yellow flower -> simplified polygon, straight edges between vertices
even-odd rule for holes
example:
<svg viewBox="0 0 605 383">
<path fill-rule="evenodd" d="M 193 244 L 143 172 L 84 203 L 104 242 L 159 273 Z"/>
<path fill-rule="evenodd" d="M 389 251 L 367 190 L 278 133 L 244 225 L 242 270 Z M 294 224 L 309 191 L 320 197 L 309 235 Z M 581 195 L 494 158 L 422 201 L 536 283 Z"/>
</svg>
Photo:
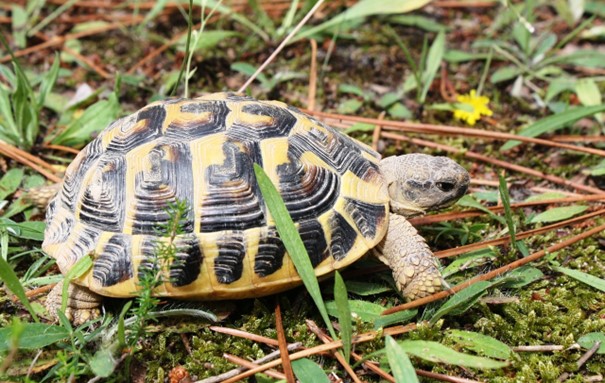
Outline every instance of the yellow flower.
<svg viewBox="0 0 605 383">
<path fill-rule="evenodd" d="M 454 109 L 454 119 L 463 120 L 472 126 L 481 118 L 481 115 L 490 116 L 492 115 L 492 111 L 488 108 L 489 98 L 485 96 L 477 96 L 475 90 L 471 90 L 468 95 L 457 95 L 457 101 L 463 109 Z"/>
</svg>

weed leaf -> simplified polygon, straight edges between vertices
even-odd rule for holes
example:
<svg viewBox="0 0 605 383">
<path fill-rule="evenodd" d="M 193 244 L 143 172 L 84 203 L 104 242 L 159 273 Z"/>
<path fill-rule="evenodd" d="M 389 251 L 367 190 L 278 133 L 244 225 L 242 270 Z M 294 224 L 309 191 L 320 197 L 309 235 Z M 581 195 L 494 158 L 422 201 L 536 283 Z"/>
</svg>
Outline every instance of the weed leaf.
<svg viewBox="0 0 605 383">
<path fill-rule="evenodd" d="M 334 278 L 334 293 L 336 308 L 338 313 L 338 317 L 340 328 L 341 339 L 343 343 L 343 350 L 345 359 L 348 360 L 351 352 L 352 329 L 351 318 L 351 311 L 349 305 L 347 289 L 345 284 L 339 272 L 336 270 Z"/>
<path fill-rule="evenodd" d="M 7 171 L 5 175 L 0 179 L 0 201 L 5 199 L 8 196 L 14 193 L 20 185 L 24 175 L 23 169 L 19 168 L 15 168 Z"/>
<path fill-rule="evenodd" d="M 555 207 L 547 210 L 535 216 L 530 219 L 529 223 L 546 223 L 560 221 L 568 219 L 572 217 L 585 211 L 589 207 L 587 206 L 572 205 L 572 206 Z"/>
<path fill-rule="evenodd" d="M 22 334 L 19 338 L 18 348 L 23 349 L 39 349 L 69 337 L 69 330 L 61 326 L 39 323 L 21 323 L 20 326 L 23 326 L 23 330 Z M 0 329 L 0 351 L 7 351 L 10 347 L 11 332 L 13 331 L 12 327 L 8 327 Z"/>
<path fill-rule="evenodd" d="M 600 105 L 577 107 L 542 119 L 528 126 L 517 133 L 519 135 L 527 137 L 536 137 L 545 133 L 551 133 L 568 125 L 582 118 L 591 116 L 596 113 L 605 112 L 605 104 Z M 520 141 L 512 140 L 507 142 L 499 149 L 502 151 L 509 150 L 515 147 L 521 143 Z"/>
<path fill-rule="evenodd" d="M 297 378 L 301 382 L 326 383 L 330 383 L 330 381 L 327 377 L 324 371 L 314 362 L 306 358 L 302 358 L 297 360 L 292 361 L 292 367 L 293 371 Z"/>
<path fill-rule="evenodd" d="M 398 14 L 410 12 L 423 6 L 430 2 L 430 0 L 387 1 L 378 3 L 374 0 L 361 0 L 340 14 L 319 25 L 304 30 L 291 40 L 291 43 L 325 31 L 339 24 L 366 17 L 379 14 Z"/>
<path fill-rule="evenodd" d="M 426 67 L 422 75 L 422 82 L 423 86 L 419 101 L 423 104 L 437 72 L 440 67 L 445 49 L 445 33 L 443 32 L 439 32 L 429 50 L 426 62 Z"/>
<path fill-rule="evenodd" d="M 112 352 L 109 348 L 100 348 L 89 361 L 89 365 L 93 373 L 97 376 L 102 378 L 106 378 L 110 376 L 113 372 L 115 368 L 116 364 Z"/>
<path fill-rule="evenodd" d="M 598 354 L 605 354 L 605 333 L 601 332 L 593 332 L 584 335 L 578 339 L 577 343 L 584 348 L 591 349 L 597 341 L 601 343 L 599 348 L 597 351 Z"/>
<path fill-rule="evenodd" d="M 258 164 L 254 164 L 254 169 L 258 185 L 271 215 L 275 222 L 276 228 L 292 261 L 293 262 L 300 277 L 316 305 L 333 339 L 337 338 L 333 329 L 324 303 L 316 276 L 312 265 L 303 242 L 296 228 L 280 195 L 270 179 L 264 171 Z"/>
<path fill-rule="evenodd" d="M 439 343 L 431 341 L 411 340 L 406 340 L 397 343 L 407 353 L 428 361 L 439 363 L 443 363 L 466 367 L 482 369 L 500 368 L 508 365 L 508 363 L 487 358 L 461 353 L 447 347 Z"/>
<path fill-rule="evenodd" d="M 380 317 L 381 313 L 385 310 L 384 306 L 370 302 L 359 300 L 349 300 L 348 302 L 350 307 L 351 315 L 359 317 L 362 321 L 371 323 L 375 320 Z M 335 301 L 326 302 L 326 307 L 330 315 L 339 318 L 339 313 L 337 305 Z M 349 321 L 353 318 L 350 316 Z"/>
<path fill-rule="evenodd" d="M 466 349 L 474 351 L 487 357 L 507 360 L 511 358 L 512 350 L 509 346 L 502 342 L 489 336 L 474 332 L 459 330 L 449 330 L 448 337 Z"/>
<path fill-rule="evenodd" d="M 396 383 L 417 383 L 419 382 L 414 368 L 409 358 L 406 353 L 390 335 L 386 335 L 385 348 L 388 361 Z"/>
<path fill-rule="evenodd" d="M 408 322 L 416 316 L 418 312 L 415 308 L 411 310 L 406 310 L 387 315 L 381 316 L 374 320 L 374 330 L 378 330 L 378 329 L 386 327 L 393 324 L 400 324 Z"/>
<path fill-rule="evenodd" d="M 8 262 L 0 256 L 0 278 L 11 292 L 17 296 L 19 300 L 25 307 L 33 318 L 35 322 L 39 322 L 39 320 L 25 293 L 25 291 L 19 280 L 19 279 Z"/>
<path fill-rule="evenodd" d="M 556 271 L 560 272 L 579 281 L 589 285 L 594 288 L 599 290 L 605 292 L 605 280 L 583 272 L 563 267 L 557 267 L 555 266 L 551 268 Z"/>
</svg>

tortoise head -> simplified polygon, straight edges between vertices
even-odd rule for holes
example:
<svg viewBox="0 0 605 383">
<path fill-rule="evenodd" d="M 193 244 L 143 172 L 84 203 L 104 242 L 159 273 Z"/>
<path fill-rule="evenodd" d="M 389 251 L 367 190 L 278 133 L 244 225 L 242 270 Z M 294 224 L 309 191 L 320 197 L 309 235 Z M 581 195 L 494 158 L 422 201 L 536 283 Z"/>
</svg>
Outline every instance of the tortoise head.
<svg viewBox="0 0 605 383">
<path fill-rule="evenodd" d="M 385 158 L 380 163 L 380 168 L 387 182 L 387 186 L 391 202 L 391 210 L 398 214 L 408 217 L 449 206 L 458 200 L 466 191 L 470 182 L 470 176 L 464 168 L 454 161 L 446 157 L 440 157 L 423 154 L 410 154 Z"/>
</svg>

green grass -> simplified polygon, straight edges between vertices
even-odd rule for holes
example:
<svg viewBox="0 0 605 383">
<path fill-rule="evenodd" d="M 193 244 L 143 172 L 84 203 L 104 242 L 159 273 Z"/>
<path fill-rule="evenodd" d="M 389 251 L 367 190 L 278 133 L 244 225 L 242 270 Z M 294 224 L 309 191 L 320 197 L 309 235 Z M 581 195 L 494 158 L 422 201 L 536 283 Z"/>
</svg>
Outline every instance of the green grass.
<svg viewBox="0 0 605 383">
<path fill-rule="evenodd" d="M 597 135 L 603 133 L 603 77 L 591 73 L 605 68 L 603 54 L 594 49 L 603 18 L 594 1 L 586 1 L 586 16 L 574 23 L 563 1 L 552 8 L 529 0 L 484 11 L 491 24 L 473 29 L 471 11 L 443 12 L 440 17 L 421 11 L 403 14 L 362 1 L 354 8 L 327 9 L 320 18 L 312 21 L 248 90 L 255 97 L 280 99 L 296 106 L 306 106 L 307 80 L 311 56 L 304 36 L 313 36 L 319 42 L 319 81 L 317 101 L 323 110 L 389 118 L 452 125 L 452 102 L 440 98 L 441 64 L 459 95 L 478 88 L 490 99 L 496 125 L 477 123 L 477 128 L 533 135 L 562 134 Z M 605 333 L 602 260 L 603 248 L 598 238 L 588 238 L 527 267 L 461 292 L 445 301 L 382 318 L 380 311 L 401 303 L 387 272 L 352 278 L 348 273 L 313 287 L 315 298 L 300 299 L 301 289 L 279 294 L 287 340 L 310 347 L 319 343 L 304 325 L 307 318 L 326 323 L 338 319 L 339 329 L 330 335 L 345 340 L 344 355 L 348 356 L 348 339 L 358 333 L 418 320 L 418 329 L 385 344 L 384 338 L 355 346 L 355 352 L 371 357 L 398 378 L 410 370 L 409 364 L 393 362 L 393 355 L 408 355 L 413 367 L 443 373 L 493 382 L 553 381 L 567 371 L 576 380 L 601 373 L 603 354 L 596 354 L 579 370 L 575 361 Z M 81 148 L 111 121 L 175 90 L 190 95 L 237 88 L 314 3 L 301 0 L 302 10 L 292 5 L 281 19 L 273 19 L 254 1 L 250 12 L 237 12 L 217 0 L 204 3 L 224 18 L 207 19 L 202 32 L 180 40 L 133 75 L 124 73 L 149 51 L 185 31 L 183 15 L 158 2 L 152 10 L 138 9 L 147 19 L 138 27 L 68 42 L 69 47 L 98 62 L 117 77 L 107 82 L 64 52 L 56 56 L 45 51 L 0 65 L 0 139 L 62 167 L 73 159 L 70 155 L 42 148 L 49 143 Z M 9 161 L 6 174 L 0 161 L 0 279 L 0 360 L 1 379 L 20 381 L 65 381 L 71 376 L 86 380 L 115 368 L 113 381 L 129 379 L 134 366 L 144 366 L 146 379 L 162 381 L 175 365 L 183 365 L 199 379 L 234 368 L 221 357 L 226 351 L 245 358 L 260 358 L 272 350 L 258 343 L 213 332 L 199 316 L 206 315 L 186 307 L 179 310 L 196 316 L 174 317 L 159 310 L 151 294 L 143 295 L 138 302 L 108 304 L 110 318 L 75 328 L 63 319 L 57 324 L 35 322 L 45 314 L 37 297 L 25 298 L 22 291 L 58 280 L 53 261 L 39 252 L 43 216 L 17 193 L 44 182 L 33 170 Z M 422 231 L 433 250 L 535 228 L 550 220 L 577 213 L 582 207 L 565 206 L 566 211 L 508 210 L 503 216 L 488 215 L 434 225 Z M 598 157 L 539 147 L 505 146 L 512 151 L 500 151 L 500 144 L 472 139 L 432 137 L 440 143 L 468 149 L 569 179 L 580 177 L 585 169 L 592 169 L 595 182 L 599 180 Z M 15 51 L 39 41 L 26 35 L 42 20 L 51 21 L 39 31 L 49 36 L 72 31 L 72 26 L 54 14 L 73 15 L 74 8 L 35 3 L 15 12 L 15 24 L 0 24 L 1 36 L 8 36 Z M 274 297 L 239 302 L 222 325 L 276 338 L 273 311 Z M 508 245 L 448 260 L 447 281 L 454 285 L 517 258 Z M 431 361 L 412 352 L 414 348 L 437 347 L 448 355 L 508 360 L 508 367 L 485 369 Z M 294 364 L 296 375 L 309 374 L 315 379 L 334 370 L 342 377 L 342 368 L 330 358 L 313 357 Z M 522 240 L 521 252 L 535 252 L 557 242 L 561 236 L 581 233 L 583 227 L 572 227 Z M 501 190 L 503 202 L 524 199 L 528 186 L 542 181 L 508 172 L 513 188 Z M 553 353 L 513 353 L 509 360 L 492 351 L 527 344 L 563 345 L 564 351 Z M 457 158 L 479 178 L 493 178 L 499 169 Z M 385 141 L 384 154 L 429 150 L 405 142 L 400 148 Z M 356 126 L 349 134 L 370 144 L 373 127 Z M 45 350 L 35 365 L 53 364 L 25 378 L 38 349 Z M 164 278 L 152 271 L 143 290 L 149 292 Z M 83 82 L 93 90 L 70 105 L 73 95 Z M 361 271 L 376 264 L 364 261 L 350 269 Z M 465 207 L 484 207 L 476 200 L 465 199 Z M 566 349 L 577 341 L 583 349 Z M 533 34 L 528 33 L 528 24 L 539 29 Z M 130 355 L 118 365 L 123 351 Z M 14 15 L 0 9 L 0 17 Z M 379 381 L 375 376 L 363 376 L 369 381 Z M 114 334 L 104 342 L 103 333 Z M 346 321 L 348 310 L 355 319 Z M 133 340 L 144 329 L 145 335 Z"/>
</svg>

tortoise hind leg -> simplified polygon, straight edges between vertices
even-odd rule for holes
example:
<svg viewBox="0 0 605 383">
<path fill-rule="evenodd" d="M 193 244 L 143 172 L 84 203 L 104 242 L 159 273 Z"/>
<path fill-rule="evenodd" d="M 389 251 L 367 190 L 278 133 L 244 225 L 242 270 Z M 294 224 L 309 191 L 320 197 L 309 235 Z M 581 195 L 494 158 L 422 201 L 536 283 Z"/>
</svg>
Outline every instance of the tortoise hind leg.
<svg viewBox="0 0 605 383">
<path fill-rule="evenodd" d="M 102 297 L 86 288 L 72 283 L 68 286 L 68 296 L 67 307 L 64 313 L 67 318 L 75 325 L 79 325 L 89 320 L 94 319 L 100 316 L 100 312 L 99 308 L 102 301 Z M 59 319 L 57 313 L 61 308 L 63 284 L 63 280 L 54 287 L 48 295 L 46 301 L 45 306 L 49 314 L 55 321 Z"/>
<path fill-rule="evenodd" d="M 423 238 L 419 235 L 414 227 L 403 217 L 396 214 L 391 214 L 387 234 L 374 251 L 378 258 L 391 268 L 396 285 L 406 299 L 412 300 L 424 297 L 441 290 L 443 279 L 439 270 L 437 260 Z"/>
</svg>

